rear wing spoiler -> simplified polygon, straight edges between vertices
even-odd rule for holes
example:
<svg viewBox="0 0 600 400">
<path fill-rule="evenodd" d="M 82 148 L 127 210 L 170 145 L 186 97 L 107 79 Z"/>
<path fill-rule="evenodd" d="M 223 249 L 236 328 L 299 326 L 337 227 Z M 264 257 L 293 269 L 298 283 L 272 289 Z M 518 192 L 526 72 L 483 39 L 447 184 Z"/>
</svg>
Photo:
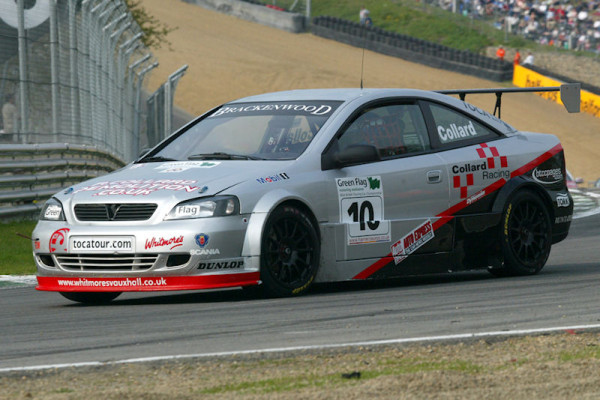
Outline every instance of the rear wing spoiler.
<svg viewBox="0 0 600 400">
<path fill-rule="evenodd" d="M 581 83 L 567 83 L 560 86 L 548 87 L 507 88 L 485 89 L 444 90 L 436 91 L 437 93 L 449 95 L 458 95 L 461 100 L 464 101 L 467 94 L 489 94 L 494 93 L 496 96 L 496 101 L 493 115 L 499 114 L 496 116 L 501 119 L 501 98 L 503 93 L 541 92 L 553 92 L 560 91 L 560 98 L 563 104 L 569 113 L 576 113 L 580 112 L 580 95 Z"/>
</svg>

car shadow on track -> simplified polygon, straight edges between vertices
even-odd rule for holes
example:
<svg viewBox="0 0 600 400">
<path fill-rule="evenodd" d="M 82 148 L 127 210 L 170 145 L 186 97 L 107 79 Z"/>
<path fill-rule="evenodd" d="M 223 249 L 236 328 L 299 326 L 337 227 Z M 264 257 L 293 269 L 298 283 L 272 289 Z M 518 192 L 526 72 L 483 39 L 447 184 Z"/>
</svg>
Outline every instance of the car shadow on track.
<svg viewBox="0 0 600 400">
<path fill-rule="evenodd" d="M 483 270 L 419 276 L 413 276 L 383 280 L 363 281 L 353 281 L 315 284 L 311 290 L 301 297 L 325 297 L 338 295 L 342 293 L 354 293 L 385 290 L 393 290 L 405 288 L 424 287 L 434 285 L 443 285 L 473 282 L 500 281 L 505 282 L 525 280 L 543 280 L 548 277 L 580 275 L 586 275 L 596 273 L 600 267 L 597 263 L 586 263 L 574 265 L 549 265 L 539 274 L 531 276 L 497 278 Z M 127 293 L 108 304 L 98 305 L 90 305 L 75 303 L 68 304 L 73 307 L 92 307 L 171 304 L 216 303 L 268 301 L 275 300 L 261 295 L 255 290 L 244 290 L 239 288 L 204 291 Z M 296 298 L 275 299 L 293 302 Z"/>
<path fill-rule="evenodd" d="M 315 284 L 310 291 L 301 297 L 323 296 L 334 295 L 341 293 L 356 292 L 419 286 L 474 281 L 483 281 L 495 278 L 484 271 L 475 271 L 450 274 L 439 274 L 424 276 L 415 276 L 374 281 L 353 281 Z M 202 291 L 170 292 L 162 293 L 156 292 L 134 293 L 125 293 L 115 300 L 108 304 L 110 306 L 172 304 L 205 303 L 240 302 L 268 300 L 275 299 L 264 296 L 252 288 L 246 289 L 235 288 L 218 290 Z M 70 306 L 91 307 L 108 306 L 107 304 L 95 305 L 74 303 Z M 294 301 L 294 297 L 287 300 Z"/>
</svg>

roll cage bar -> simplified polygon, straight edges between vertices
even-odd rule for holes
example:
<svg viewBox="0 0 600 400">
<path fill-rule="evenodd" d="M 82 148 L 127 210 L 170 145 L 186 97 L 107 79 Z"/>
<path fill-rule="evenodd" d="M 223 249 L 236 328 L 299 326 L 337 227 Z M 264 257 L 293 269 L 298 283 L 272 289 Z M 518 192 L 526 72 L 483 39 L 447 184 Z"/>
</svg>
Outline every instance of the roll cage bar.
<svg viewBox="0 0 600 400">
<path fill-rule="evenodd" d="M 451 95 L 458 95 L 460 99 L 464 102 L 467 94 L 495 94 L 496 98 L 494 114 L 498 113 L 497 117 L 501 119 L 501 99 L 503 93 L 541 92 L 553 92 L 560 91 L 560 97 L 563 104 L 569 113 L 578 113 L 580 110 L 580 95 L 581 83 L 568 83 L 552 87 L 538 87 L 516 88 L 475 89 L 440 90 L 435 92 L 442 94 Z"/>
</svg>

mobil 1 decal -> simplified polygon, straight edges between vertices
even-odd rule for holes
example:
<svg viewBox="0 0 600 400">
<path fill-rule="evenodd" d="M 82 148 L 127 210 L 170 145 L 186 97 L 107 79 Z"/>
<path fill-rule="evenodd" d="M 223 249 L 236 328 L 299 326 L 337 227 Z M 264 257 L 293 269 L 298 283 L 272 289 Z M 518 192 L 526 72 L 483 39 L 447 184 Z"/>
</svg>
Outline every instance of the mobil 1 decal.
<svg viewBox="0 0 600 400">
<path fill-rule="evenodd" d="M 380 176 L 370 176 L 368 177 L 357 177 L 337 178 L 336 183 L 340 208 L 340 222 L 347 225 L 347 241 L 348 245 L 366 244 L 391 241 L 390 234 L 390 223 L 384 219 L 384 206 L 383 185 Z"/>
<path fill-rule="evenodd" d="M 469 162 L 453 165 L 451 168 L 453 189 L 458 190 L 461 199 L 466 199 L 471 193 L 469 188 L 475 185 L 475 180 L 483 183 L 483 186 L 487 186 L 501 178 L 507 180 L 510 178 L 510 171 L 508 168 L 508 163 L 507 156 L 501 155 L 496 146 L 490 146 L 486 143 L 482 143 L 475 149 L 478 159 L 472 158 Z"/>
</svg>

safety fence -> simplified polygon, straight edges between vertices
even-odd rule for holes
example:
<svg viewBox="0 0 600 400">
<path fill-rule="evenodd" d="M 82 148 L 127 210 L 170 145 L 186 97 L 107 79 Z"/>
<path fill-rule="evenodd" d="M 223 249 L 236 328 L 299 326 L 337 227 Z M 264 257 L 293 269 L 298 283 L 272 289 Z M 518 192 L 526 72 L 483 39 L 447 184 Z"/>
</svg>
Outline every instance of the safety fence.
<svg viewBox="0 0 600 400">
<path fill-rule="evenodd" d="M 189 66 L 184 65 L 168 77 L 166 82 L 159 87 L 154 93 L 147 98 L 147 114 L 146 133 L 148 142 L 148 146 L 154 145 L 170 135 L 173 131 L 174 125 L 181 125 L 180 123 L 174 124 L 173 119 L 173 103 L 175 90 L 179 81 L 183 77 Z"/>
<path fill-rule="evenodd" d="M 175 72 L 158 91 L 165 94 L 158 100 L 154 96 L 147 102 L 148 92 L 144 87 L 145 78 L 158 64 L 142 40 L 143 33 L 124 0 L 1 0 L 0 5 L 0 216 L 24 216 L 38 209 L 43 200 L 65 187 L 113 170 L 136 158 L 142 148 L 151 147 L 171 133 L 174 90 L 187 65 Z M 152 109 L 152 116 L 160 115 L 161 119 L 147 117 L 148 104 Z M 182 125 L 179 116 L 176 126 Z"/>
<path fill-rule="evenodd" d="M 500 82 L 511 80 L 513 72 L 513 64 L 506 61 L 488 57 L 467 51 L 458 50 L 434 43 L 398 33 L 387 31 L 377 27 L 362 25 L 358 23 L 334 17 L 322 16 L 313 19 L 311 30 L 313 34 L 330 39 L 338 41 L 357 47 L 363 47 L 369 50 L 403 59 L 436 68 L 462 73 Z"/>
<path fill-rule="evenodd" d="M 3 131 L 0 140 L 4 143 L 59 143 L 63 142 L 95 145 L 123 160 L 131 160 L 139 153 L 142 127 L 145 122 L 141 89 L 148 72 L 157 65 L 150 52 L 142 43 L 142 32 L 123 0 L 13 0 L 0 2 L 0 98 L 2 102 Z"/>
<path fill-rule="evenodd" d="M 0 146 L 0 219 L 18 215 L 22 217 L 38 212 L 45 200 L 64 188 L 81 181 L 103 175 L 124 165 L 124 162 L 109 152 L 93 145 L 77 144 L 16 144 Z"/>
</svg>

